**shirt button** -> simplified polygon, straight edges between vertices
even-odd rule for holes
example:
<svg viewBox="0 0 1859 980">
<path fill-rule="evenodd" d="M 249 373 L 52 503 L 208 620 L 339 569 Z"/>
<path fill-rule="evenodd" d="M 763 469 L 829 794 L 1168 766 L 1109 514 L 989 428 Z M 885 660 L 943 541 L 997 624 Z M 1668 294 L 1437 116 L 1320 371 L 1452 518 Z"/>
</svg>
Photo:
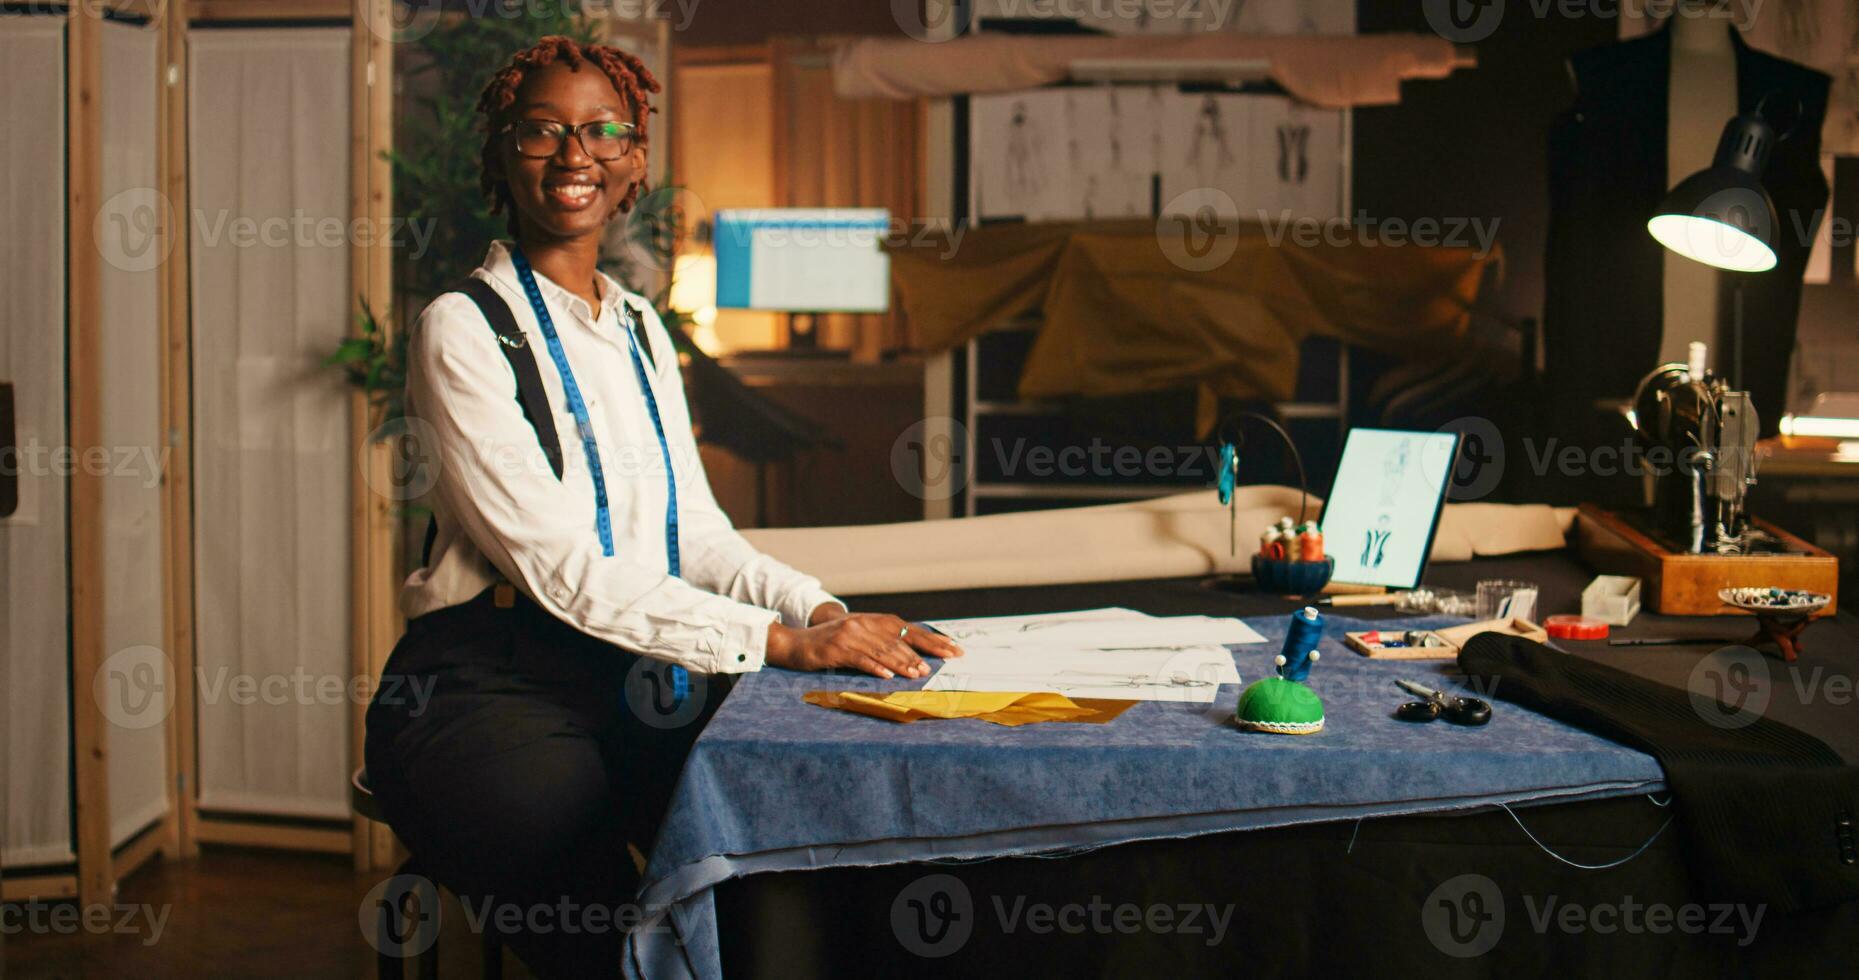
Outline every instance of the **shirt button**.
<svg viewBox="0 0 1859 980">
<path fill-rule="evenodd" d="M 568 598 L 569 592 L 565 587 L 558 586 L 553 589 L 552 594 L 556 599 L 564 601 Z"/>
<path fill-rule="evenodd" d="M 746 662 L 746 654 L 739 654 L 737 659 L 739 663 L 742 662 Z"/>
</svg>

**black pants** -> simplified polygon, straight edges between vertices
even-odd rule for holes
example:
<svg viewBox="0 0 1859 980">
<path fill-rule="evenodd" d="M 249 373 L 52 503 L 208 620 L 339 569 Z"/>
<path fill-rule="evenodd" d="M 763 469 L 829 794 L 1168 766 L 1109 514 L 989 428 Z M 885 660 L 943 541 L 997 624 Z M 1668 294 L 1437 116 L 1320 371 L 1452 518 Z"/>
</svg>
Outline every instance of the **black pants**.
<svg viewBox="0 0 1859 980">
<path fill-rule="evenodd" d="M 689 700 L 673 705 L 663 665 L 589 637 L 518 596 L 514 609 L 497 609 L 488 590 L 470 602 L 419 617 L 396 646 L 367 715 L 366 764 L 378 805 L 424 871 L 461 897 L 471 914 L 488 913 L 479 927 L 497 929 L 529 967 L 543 977 L 613 976 L 620 968 L 625 926 L 635 922 L 637 877 L 626 844 L 648 853 L 691 744 L 724 695 L 712 678 L 693 674 Z"/>
</svg>

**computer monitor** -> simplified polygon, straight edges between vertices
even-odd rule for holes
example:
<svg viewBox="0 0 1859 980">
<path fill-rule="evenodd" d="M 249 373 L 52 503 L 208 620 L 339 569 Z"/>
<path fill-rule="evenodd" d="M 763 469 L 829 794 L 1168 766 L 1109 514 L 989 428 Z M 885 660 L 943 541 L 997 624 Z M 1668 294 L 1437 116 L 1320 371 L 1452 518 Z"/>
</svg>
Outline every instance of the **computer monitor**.
<svg viewBox="0 0 1859 980">
<path fill-rule="evenodd" d="M 878 208 L 789 208 L 720 210 L 715 213 L 713 247 L 716 260 L 717 308 L 802 313 L 854 312 L 875 313 L 887 311 L 890 297 L 889 258 L 880 247 L 889 229 L 889 211 Z"/>
</svg>

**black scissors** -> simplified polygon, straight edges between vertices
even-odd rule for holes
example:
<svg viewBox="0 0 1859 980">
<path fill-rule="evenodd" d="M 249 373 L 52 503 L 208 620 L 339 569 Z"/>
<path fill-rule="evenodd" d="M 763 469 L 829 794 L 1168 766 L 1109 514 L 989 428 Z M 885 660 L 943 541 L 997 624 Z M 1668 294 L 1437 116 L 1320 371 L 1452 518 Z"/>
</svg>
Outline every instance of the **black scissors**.
<svg viewBox="0 0 1859 980">
<path fill-rule="evenodd" d="M 1452 723 L 1467 726 L 1480 726 L 1488 723 L 1492 716 L 1492 709 L 1487 702 L 1475 698 L 1452 696 L 1408 680 L 1396 680 L 1395 684 L 1403 690 L 1423 700 L 1401 704 L 1394 713 L 1397 719 L 1412 722 L 1431 722 L 1442 717 Z"/>
</svg>

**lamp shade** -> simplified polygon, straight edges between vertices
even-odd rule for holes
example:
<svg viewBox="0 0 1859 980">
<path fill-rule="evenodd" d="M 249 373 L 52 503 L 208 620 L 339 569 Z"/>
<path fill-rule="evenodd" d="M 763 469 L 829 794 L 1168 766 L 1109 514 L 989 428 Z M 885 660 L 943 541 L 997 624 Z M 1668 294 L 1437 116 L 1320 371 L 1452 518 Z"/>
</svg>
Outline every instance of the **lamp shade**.
<svg viewBox="0 0 1859 980">
<path fill-rule="evenodd" d="M 1711 166 L 1683 180 L 1668 193 L 1648 223 L 1648 232 L 1666 248 L 1707 265 L 1737 271 L 1762 272 L 1777 265 L 1775 247 L 1778 221 L 1774 206 L 1760 179 L 1774 141 L 1774 132 L 1758 113 L 1746 113 L 1733 118 L 1726 126 Z"/>
</svg>

